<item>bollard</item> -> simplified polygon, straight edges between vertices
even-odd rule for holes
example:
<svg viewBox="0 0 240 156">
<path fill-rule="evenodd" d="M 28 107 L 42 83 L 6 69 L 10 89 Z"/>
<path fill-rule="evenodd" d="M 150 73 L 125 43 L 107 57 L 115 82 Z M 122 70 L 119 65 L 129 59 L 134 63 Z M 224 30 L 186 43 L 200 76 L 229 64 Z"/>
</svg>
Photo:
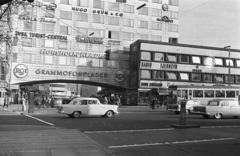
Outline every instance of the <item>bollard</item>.
<svg viewBox="0 0 240 156">
<path fill-rule="evenodd" d="M 181 106 L 180 110 L 179 125 L 186 125 L 186 102 L 184 101 L 183 100 L 180 104 L 180 108 Z"/>
</svg>

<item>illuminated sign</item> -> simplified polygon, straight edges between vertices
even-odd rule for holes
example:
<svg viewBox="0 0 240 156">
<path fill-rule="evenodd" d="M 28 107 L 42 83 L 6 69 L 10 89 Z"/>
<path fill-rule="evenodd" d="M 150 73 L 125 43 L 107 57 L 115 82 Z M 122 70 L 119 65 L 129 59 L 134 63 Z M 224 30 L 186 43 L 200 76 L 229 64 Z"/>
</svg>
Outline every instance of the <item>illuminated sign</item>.
<svg viewBox="0 0 240 156">
<path fill-rule="evenodd" d="M 76 36 L 76 40 L 77 42 L 88 43 L 99 44 L 103 44 L 103 38 L 97 37 L 90 37 L 78 35 Z"/>
<path fill-rule="evenodd" d="M 28 69 L 25 65 L 21 64 L 17 65 L 13 70 L 13 74 L 18 78 L 23 78 L 27 76 L 28 74 Z"/>
<path fill-rule="evenodd" d="M 45 34 L 35 33 L 26 32 L 22 32 L 16 31 L 15 34 L 17 36 L 27 37 L 38 38 L 54 39 L 64 40 L 68 40 L 67 37 L 67 36 L 56 35 L 48 34 L 49 35 Z"/>
<path fill-rule="evenodd" d="M 72 7 L 72 10 L 75 11 L 83 12 L 87 12 L 87 9 L 85 8 Z"/>
<path fill-rule="evenodd" d="M 165 16 L 164 16 L 160 18 L 157 18 L 157 21 L 166 22 L 173 23 L 173 20 L 170 20 L 169 17 Z"/>
<path fill-rule="evenodd" d="M 177 64 L 167 63 L 150 62 L 141 61 L 140 66 L 140 68 L 145 69 L 171 69 L 169 70 L 177 69 Z"/>
<path fill-rule="evenodd" d="M 125 73 L 121 70 L 116 70 L 113 75 L 114 76 L 114 80 L 118 82 L 123 82 L 125 79 Z"/>
<path fill-rule="evenodd" d="M 100 58 L 104 59 L 105 55 L 104 53 L 93 53 L 81 52 L 65 51 L 57 50 L 41 49 L 40 52 L 40 54 L 47 55 L 65 56 L 73 57 L 84 58 Z"/>
<path fill-rule="evenodd" d="M 163 4 L 162 7 L 163 12 L 164 11 L 168 11 L 168 5 L 167 4 Z"/>
<path fill-rule="evenodd" d="M 113 16 L 113 15 L 122 17 L 124 15 L 121 13 L 115 12 L 111 12 L 103 10 L 95 10 L 97 9 L 93 10 L 93 13 L 98 14 L 102 14 L 109 15 Z"/>
<path fill-rule="evenodd" d="M 85 72 L 69 71 L 53 70 L 47 70 L 41 69 L 37 69 L 35 72 L 35 73 L 41 75 L 39 74 L 44 75 L 53 75 L 68 76 L 75 76 L 90 77 L 108 77 L 108 74 L 107 73 L 99 72 Z"/>
</svg>

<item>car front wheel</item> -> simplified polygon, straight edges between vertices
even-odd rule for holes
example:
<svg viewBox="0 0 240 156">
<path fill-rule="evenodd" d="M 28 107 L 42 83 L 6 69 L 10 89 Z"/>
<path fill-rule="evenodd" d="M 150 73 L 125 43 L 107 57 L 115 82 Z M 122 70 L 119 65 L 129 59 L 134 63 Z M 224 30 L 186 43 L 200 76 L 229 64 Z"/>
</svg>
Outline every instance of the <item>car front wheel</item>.
<svg viewBox="0 0 240 156">
<path fill-rule="evenodd" d="M 107 117 L 109 118 L 113 116 L 113 112 L 111 111 L 107 111 L 106 116 Z"/>
<path fill-rule="evenodd" d="M 214 116 L 215 119 L 219 119 L 223 116 L 222 115 L 221 113 L 218 113 L 214 114 Z"/>
<path fill-rule="evenodd" d="M 75 119 L 76 118 L 80 117 L 81 113 L 77 111 L 76 111 L 72 113 L 72 115 Z"/>
</svg>

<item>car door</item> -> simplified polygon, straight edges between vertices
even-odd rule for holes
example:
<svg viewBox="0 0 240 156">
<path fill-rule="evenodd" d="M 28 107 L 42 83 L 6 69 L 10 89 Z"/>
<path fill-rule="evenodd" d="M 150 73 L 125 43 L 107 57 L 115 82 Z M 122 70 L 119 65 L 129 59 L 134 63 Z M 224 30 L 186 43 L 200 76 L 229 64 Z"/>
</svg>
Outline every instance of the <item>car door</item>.
<svg viewBox="0 0 240 156">
<path fill-rule="evenodd" d="M 82 99 L 78 100 L 78 101 L 76 105 L 76 110 L 81 112 L 82 115 L 88 115 L 88 104 L 86 99 Z"/>
<path fill-rule="evenodd" d="M 88 104 L 89 102 L 89 115 L 103 115 L 105 113 L 104 108 L 104 106 L 100 104 L 97 100 L 89 100 Z"/>
<path fill-rule="evenodd" d="M 220 101 L 220 108 L 219 108 L 221 113 L 223 114 L 221 115 L 228 116 L 230 115 L 230 108 L 229 101 Z"/>
<path fill-rule="evenodd" d="M 231 115 L 232 116 L 240 116 L 240 106 L 238 105 L 238 101 L 230 101 Z"/>
</svg>

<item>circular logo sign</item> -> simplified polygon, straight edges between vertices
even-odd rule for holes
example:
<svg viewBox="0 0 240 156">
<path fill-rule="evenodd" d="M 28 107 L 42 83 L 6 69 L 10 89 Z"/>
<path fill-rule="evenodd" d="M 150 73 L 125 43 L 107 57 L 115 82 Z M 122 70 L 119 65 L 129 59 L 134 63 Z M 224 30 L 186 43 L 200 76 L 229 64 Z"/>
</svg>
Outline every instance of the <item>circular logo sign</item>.
<svg viewBox="0 0 240 156">
<path fill-rule="evenodd" d="M 17 78 L 22 78 L 27 76 L 28 74 L 28 69 L 25 65 L 21 64 L 18 65 L 14 68 L 13 73 Z"/>
<path fill-rule="evenodd" d="M 162 10 L 167 11 L 168 11 L 168 5 L 167 4 L 163 4 L 162 6 Z"/>
<path fill-rule="evenodd" d="M 206 57 L 204 61 L 204 65 L 209 66 L 214 66 L 215 64 L 215 58 L 213 57 Z"/>
<path fill-rule="evenodd" d="M 114 75 L 114 80 L 118 82 L 121 82 L 125 80 L 125 73 L 121 70 L 116 70 L 113 75 Z"/>
</svg>

